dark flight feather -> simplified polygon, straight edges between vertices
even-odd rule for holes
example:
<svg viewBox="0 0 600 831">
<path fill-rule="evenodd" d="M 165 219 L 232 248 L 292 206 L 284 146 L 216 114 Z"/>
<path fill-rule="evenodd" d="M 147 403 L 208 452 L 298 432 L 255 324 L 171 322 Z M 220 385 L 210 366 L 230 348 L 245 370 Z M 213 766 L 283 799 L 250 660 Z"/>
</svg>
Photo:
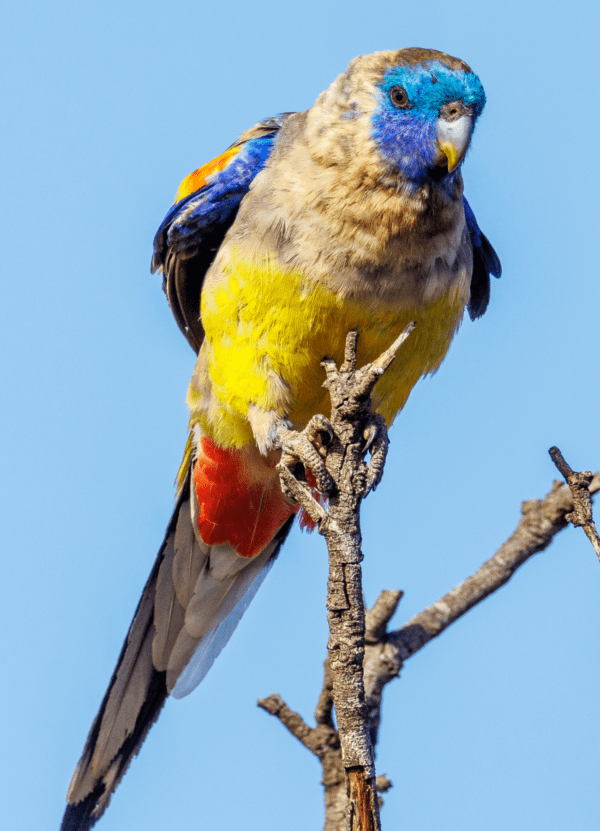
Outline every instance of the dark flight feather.
<svg viewBox="0 0 600 831">
<path fill-rule="evenodd" d="M 212 177 L 208 184 L 180 200 L 171 208 L 158 230 L 154 240 L 154 252 L 152 260 L 152 271 L 161 270 L 163 274 L 163 287 L 176 322 L 193 349 L 197 354 L 205 336 L 200 317 L 200 297 L 204 278 L 228 230 L 234 222 L 241 202 L 254 178 L 264 165 L 270 153 L 274 137 L 291 113 L 283 113 L 277 116 L 265 119 L 243 133 L 228 149 L 238 147 L 243 148 L 222 171 Z"/>
<path fill-rule="evenodd" d="M 473 255 L 473 268 L 471 282 L 471 292 L 468 307 L 469 317 L 474 320 L 482 316 L 486 311 L 490 297 L 490 275 L 499 278 L 502 272 L 501 264 L 497 254 L 489 241 L 479 227 L 473 212 L 467 200 L 463 197 L 466 223 L 472 245 Z"/>
</svg>

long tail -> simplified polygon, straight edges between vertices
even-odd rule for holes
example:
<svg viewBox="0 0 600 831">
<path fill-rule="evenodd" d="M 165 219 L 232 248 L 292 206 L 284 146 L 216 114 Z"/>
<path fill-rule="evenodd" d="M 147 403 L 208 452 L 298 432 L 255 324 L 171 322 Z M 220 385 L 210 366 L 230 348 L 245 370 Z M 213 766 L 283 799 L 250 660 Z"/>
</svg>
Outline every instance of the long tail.
<svg viewBox="0 0 600 831">
<path fill-rule="evenodd" d="M 273 562 L 291 526 L 293 513 L 256 556 L 241 556 L 230 543 L 206 544 L 198 532 L 198 485 L 191 491 L 189 475 L 179 497 L 163 543 L 144 589 L 108 688 L 89 734 L 67 794 L 68 803 L 60 831 L 88 831 L 104 813 L 113 793 L 157 718 L 168 695 L 172 693 L 178 698 L 188 694 L 203 678 L 234 630 Z"/>
</svg>

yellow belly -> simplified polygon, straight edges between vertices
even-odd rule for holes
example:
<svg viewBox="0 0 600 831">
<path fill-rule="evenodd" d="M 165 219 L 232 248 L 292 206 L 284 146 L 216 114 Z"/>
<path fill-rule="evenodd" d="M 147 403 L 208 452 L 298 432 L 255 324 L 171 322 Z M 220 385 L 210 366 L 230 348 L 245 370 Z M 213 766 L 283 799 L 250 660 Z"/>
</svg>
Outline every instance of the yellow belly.
<svg viewBox="0 0 600 831">
<path fill-rule="evenodd" d="M 314 413 L 330 411 L 327 393 L 323 388 L 324 373 L 320 363 L 324 357 L 332 357 L 338 364 L 342 361 L 346 334 L 351 328 L 359 331 L 358 365 L 372 360 L 388 347 L 411 320 L 416 320 L 416 329 L 400 350 L 397 358 L 375 388 L 374 405 L 390 424 L 407 399 L 414 385 L 421 376 L 437 369 L 442 361 L 463 315 L 464 300 L 455 289 L 429 305 L 419 308 L 392 308 L 375 303 L 369 305 L 339 296 L 320 285 L 311 284 L 299 273 L 285 272 L 269 263 L 255 264 L 236 259 L 214 284 L 206 286 L 202 297 L 202 320 L 207 336 L 199 362 L 207 361 L 212 392 L 210 409 L 199 405 L 203 386 L 197 376 L 192 382 L 188 399 L 194 420 L 220 444 L 239 447 L 254 441 L 247 417 L 250 405 L 288 417 L 296 428 L 302 428 Z"/>
</svg>

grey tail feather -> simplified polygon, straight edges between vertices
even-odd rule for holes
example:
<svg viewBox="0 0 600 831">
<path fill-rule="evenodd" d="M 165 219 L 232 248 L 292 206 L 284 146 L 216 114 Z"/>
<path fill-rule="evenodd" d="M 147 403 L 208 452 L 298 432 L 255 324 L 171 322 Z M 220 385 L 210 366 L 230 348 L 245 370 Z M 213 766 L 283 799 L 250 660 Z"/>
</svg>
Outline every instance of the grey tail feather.
<svg viewBox="0 0 600 831">
<path fill-rule="evenodd" d="M 164 558 L 168 542 L 175 533 L 180 510 L 190 498 L 190 476 L 179 496 L 163 542 L 145 587 L 107 690 L 88 736 L 73 781 L 78 783 L 80 790 L 80 800 L 68 803 L 59 831 L 89 831 L 101 817 L 108 806 L 111 797 L 121 780 L 134 756 L 138 753 L 150 729 L 157 719 L 168 695 L 165 671 L 160 671 L 152 667 L 146 686 L 145 696 L 138 710 L 134 725 L 105 767 L 110 770 L 110 781 L 105 773 L 94 780 L 89 768 L 97 746 L 109 700 L 124 661 L 132 659 L 128 650 L 132 642 L 134 650 L 141 650 L 143 644 L 154 636 L 154 599 L 159 571 Z M 277 544 L 269 561 L 276 558 L 293 522 L 293 514 L 275 536 Z M 88 777 L 89 783 L 88 791 L 81 783 Z M 147 602 L 150 596 L 153 602 Z"/>
<path fill-rule="evenodd" d="M 166 672 L 153 669 L 148 686 L 146 697 L 139 711 L 132 731 L 123 742 L 111 764 L 118 758 L 117 773 L 111 785 L 110 793 L 106 794 L 106 783 L 100 778 L 96 780 L 90 793 L 81 801 L 67 805 L 60 829 L 60 831 L 89 831 L 95 824 L 107 808 L 112 794 L 121 780 L 134 756 L 138 753 L 151 727 L 157 719 L 167 697 Z M 158 573 L 169 537 L 174 534 L 177 520 L 181 506 L 189 496 L 189 479 L 180 494 L 162 544 L 150 575 L 145 586 L 110 682 L 90 731 L 77 770 L 85 770 L 93 756 L 108 700 L 127 650 L 134 623 L 142 605 L 142 601 L 148 592 L 154 592 Z M 150 613 L 144 623 L 145 634 L 152 629 L 154 620 L 153 605 Z"/>
</svg>

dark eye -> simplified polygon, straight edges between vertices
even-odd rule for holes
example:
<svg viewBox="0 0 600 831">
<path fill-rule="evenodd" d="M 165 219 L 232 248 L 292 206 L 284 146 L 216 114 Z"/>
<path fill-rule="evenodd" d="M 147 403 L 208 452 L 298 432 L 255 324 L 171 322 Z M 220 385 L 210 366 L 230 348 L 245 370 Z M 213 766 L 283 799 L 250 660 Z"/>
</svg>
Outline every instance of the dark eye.
<svg viewBox="0 0 600 831">
<path fill-rule="evenodd" d="M 389 97 L 391 102 L 396 108 L 403 109 L 410 108 L 410 102 L 406 90 L 401 86 L 394 86 L 389 92 Z"/>
</svg>

